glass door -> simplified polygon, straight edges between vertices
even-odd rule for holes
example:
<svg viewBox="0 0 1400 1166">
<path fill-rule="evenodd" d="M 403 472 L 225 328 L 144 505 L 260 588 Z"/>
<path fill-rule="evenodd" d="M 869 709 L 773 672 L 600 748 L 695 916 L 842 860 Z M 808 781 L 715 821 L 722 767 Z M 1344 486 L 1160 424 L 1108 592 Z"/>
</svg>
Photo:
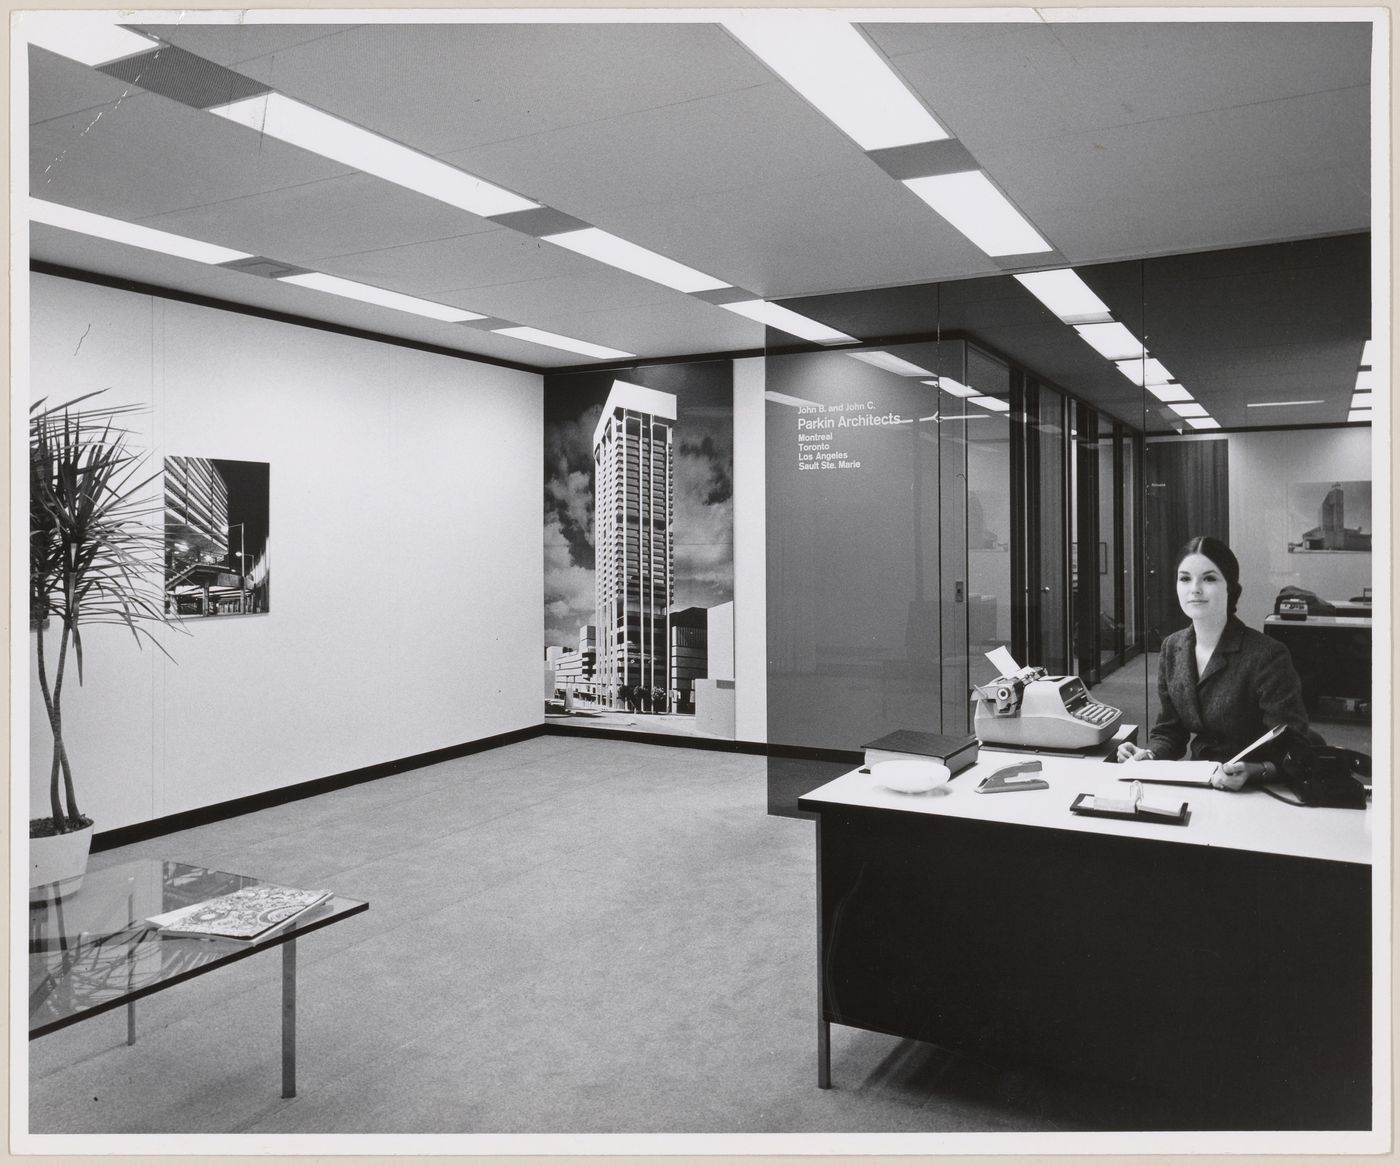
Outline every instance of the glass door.
<svg viewBox="0 0 1400 1166">
<path fill-rule="evenodd" d="M 1071 579 L 1068 471 L 1068 401 L 1064 394 L 1028 375 L 1022 379 L 1022 406 L 1025 422 L 1018 436 L 1022 463 L 1017 477 L 1023 488 L 1018 494 L 1018 525 L 1023 545 L 1017 583 L 1021 595 L 1020 662 L 1044 667 L 1052 674 L 1063 674 L 1070 669 L 1070 609 Z"/>
</svg>

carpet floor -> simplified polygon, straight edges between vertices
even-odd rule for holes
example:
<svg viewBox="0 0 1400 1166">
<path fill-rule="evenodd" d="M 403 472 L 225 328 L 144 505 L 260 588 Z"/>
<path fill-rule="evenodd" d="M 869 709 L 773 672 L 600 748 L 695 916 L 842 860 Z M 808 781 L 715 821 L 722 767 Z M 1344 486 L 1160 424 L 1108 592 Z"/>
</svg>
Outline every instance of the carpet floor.
<svg viewBox="0 0 1400 1166">
<path fill-rule="evenodd" d="M 33 1042 L 29 1051 L 29 1122 L 31 1134 L 309 1134 L 1003 1132 L 1161 1128 L 1172 1121 L 1142 1098 L 1014 1069 L 982 1065 L 933 1046 L 839 1027 L 832 1029 L 833 1090 L 816 1089 L 814 845 L 811 821 L 771 813 L 763 757 L 603 740 L 544 737 L 98 854 L 94 867 L 155 855 L 368 900 L 370 910 L 298 941 L 298 1097 L 280 1099 L 280 956 L 261 954 L 146 999 L 138 1005 L 139 1038 L 128 1048 L 123 1011 L 109 1013 Z"/>
</svg>

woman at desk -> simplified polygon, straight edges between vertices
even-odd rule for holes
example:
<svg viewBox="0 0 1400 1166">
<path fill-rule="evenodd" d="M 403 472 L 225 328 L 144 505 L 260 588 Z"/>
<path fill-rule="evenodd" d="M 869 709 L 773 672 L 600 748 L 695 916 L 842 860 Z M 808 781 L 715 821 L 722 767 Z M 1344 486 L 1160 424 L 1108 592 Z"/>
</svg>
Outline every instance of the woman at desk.
<svg viewBox="0 0 1400 1166">
<path fill-rule="evenodd" d="M 1300 682 L 1286 646 L 1244 625 L 1234 614 L 1241 591 L 1238 560 L 1218 538 L 1197 536 L 1189 541 L 1177 556 L 1176 587 L 1179 604 L 1192 623 L 1162 640 L 1158 679 L 1160 710 L 1144 750 L 1127 741 L 1118 750 L 1118 760 L 1151 759 L 1174 760 L 1185 756 L 1189 740 L 1191 759 L 1226 761 L 1276 724 L 1285 724 L 1303 733 L 1308 729 Z M 1247 782 L 1276 776 L 1273 762 L 1254 759 L 1225 765 L 1211 783 L 1218 788 L 1236 790 Z"/>
</svg>

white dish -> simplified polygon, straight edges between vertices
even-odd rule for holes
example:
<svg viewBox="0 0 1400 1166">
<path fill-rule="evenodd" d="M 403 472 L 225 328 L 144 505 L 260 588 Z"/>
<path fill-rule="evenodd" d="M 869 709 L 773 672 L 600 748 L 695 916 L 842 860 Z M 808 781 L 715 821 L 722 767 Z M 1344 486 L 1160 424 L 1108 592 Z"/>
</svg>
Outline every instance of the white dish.
<svg viewBox="0 0 1400 1166">
<path fill-rule="evenodd" d="M 900 759 L 876 763 L 871 768 L 871 774 L 875 784 L 885 789 L 902 793 L 919 793 L 928 792 L 947 783 L 951 775 L 948 767 L 934 760 Z"/>
</svg>

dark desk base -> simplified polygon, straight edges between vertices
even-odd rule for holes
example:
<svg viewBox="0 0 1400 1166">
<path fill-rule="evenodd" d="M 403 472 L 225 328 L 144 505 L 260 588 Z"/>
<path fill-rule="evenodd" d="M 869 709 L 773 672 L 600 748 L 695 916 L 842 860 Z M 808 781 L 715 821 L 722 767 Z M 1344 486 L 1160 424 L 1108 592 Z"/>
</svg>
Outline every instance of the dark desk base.
<svg viewBox="0 0 1400 1166">
<path fill-rule="evenodd" d="M 1371 705 L 1372 630 L 1370 625 L 1324 623 L 1320 621 L 1285 621 L 1272 618 L 1265 621 L 1264 633 L 1288 646 L 1302 684 L 1304 703 L 1311 716 L 1324 712 L 1337 717 L 1336 702 L 1347 702 L 1341 715 L 1370 721 Z"/>
<path fill-rule="evenodd" d="M 1364 866 L 878 810 L 818 805 L 818 869 L 820 910 L 818 1084 L 829 1088 L 831 1022 L 930 1042 L 992 1061 L 1044 1066 L 1076 1076 L 1164 1091 L 1187 1128 L 1286 1129 L 1366 1129 L 1371 1126 L 1370 869 Z"/>
</svg>

